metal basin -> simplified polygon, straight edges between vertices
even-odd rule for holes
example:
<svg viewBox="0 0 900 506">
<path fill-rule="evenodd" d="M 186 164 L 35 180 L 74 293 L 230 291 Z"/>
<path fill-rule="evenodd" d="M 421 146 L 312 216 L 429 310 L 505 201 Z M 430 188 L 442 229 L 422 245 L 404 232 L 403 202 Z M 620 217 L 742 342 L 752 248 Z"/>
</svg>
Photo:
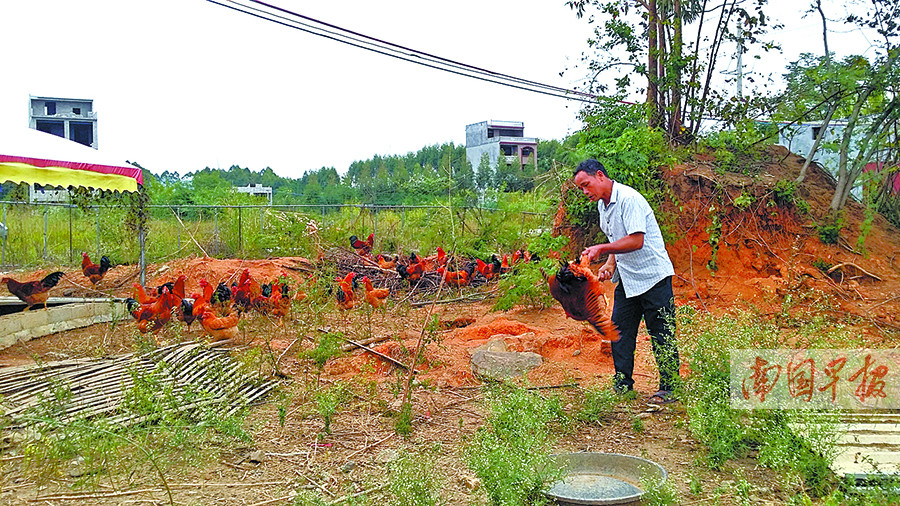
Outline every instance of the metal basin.
<svg viewBox="0 0 900 506">
<path fill-rule="evenodd" d="M 668 473 L 660 465 L 647 459 L 626 455 L 610 453 L 582 452 L 554 455 L 553 460 L 562 467 L 562 479 L 552 484 L 546 494 L 562 505 L 609 505 L 638 504 L 647 486 L 658 486 L 665 482 Z"/>
</svg>

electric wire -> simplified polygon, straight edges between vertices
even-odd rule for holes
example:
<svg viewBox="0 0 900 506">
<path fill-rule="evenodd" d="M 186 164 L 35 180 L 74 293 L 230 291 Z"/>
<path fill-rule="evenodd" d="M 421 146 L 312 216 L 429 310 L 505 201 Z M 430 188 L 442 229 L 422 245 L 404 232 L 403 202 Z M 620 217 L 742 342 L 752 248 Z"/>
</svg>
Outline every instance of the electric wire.
<svg viewBox="0 0 900 506">
<path fill-rule="evenodd" d="M 270 22 L 362 49 L 430 68 L 505 86 L 555 97 L 584 102 L 594 102 L 601 97 L 587 93 L 531 81 L 445 59 L 423 52 L 386 42 L 307 17 L 290 11 L 255 0 L 249 1 L 327 26 L 353 35 L 338 33 L 314 26 L 232 0 L 206 0 L 211 3 Z M 357 39 L 356 36 L 364 37 L 370 41 Z M 413 52 L 406 55 L 400 50 Z"/>
</svg>

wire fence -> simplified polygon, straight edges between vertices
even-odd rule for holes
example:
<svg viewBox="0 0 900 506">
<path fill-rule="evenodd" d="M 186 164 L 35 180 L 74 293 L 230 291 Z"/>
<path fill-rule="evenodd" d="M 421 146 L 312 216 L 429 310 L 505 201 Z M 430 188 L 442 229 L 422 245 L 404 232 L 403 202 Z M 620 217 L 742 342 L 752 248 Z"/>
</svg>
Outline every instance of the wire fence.
<svg viewBox="0 0 900 506">
<path fill-rule="evenodd" d="M 203 256 L 222 258 L 262 258 L 280 256 L 304 256 L 311 258 L 324 249 L 336 247 L 350 248 L 349 237 L 355 235 L 364 239 L 371 233 L 375 234 L 375 253 L 430 252 L 438 247 L 473 254 L 510 251 L 527 246 L 528 241 L 552 227 L 553 213 L 524 210 L 475 207 L 340 204 L 336 205 L 149 205 L 144 242 L 137 230 L 128 227 L 128 209 L 103 205 L 81 206 L 62 204 L 1 201 L 2 223 L 5 227 L 0 262 L 5 270 L 36 268 L 51 265 L 80 265 L 81 252 L 87 252 L 95 262 L 105 254 L 116 264 L 138 264 L 143 253 L 146 263 L 157 263 L 180 257 Z"/>
</svg>

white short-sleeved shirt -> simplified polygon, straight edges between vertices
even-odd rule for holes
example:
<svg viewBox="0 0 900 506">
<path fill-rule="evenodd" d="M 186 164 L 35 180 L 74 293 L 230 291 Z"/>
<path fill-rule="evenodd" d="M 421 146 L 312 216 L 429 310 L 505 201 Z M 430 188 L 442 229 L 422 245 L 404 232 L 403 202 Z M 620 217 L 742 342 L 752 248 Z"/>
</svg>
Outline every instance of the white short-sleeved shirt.
<svg viewBox="0 0 900 506">
<path fill-rule="evenodd" d="M 609 240 L 613 242 L 633 233 L 644 233 L 643 247 L 633 252 L 615 254 L 616 268 L 612 281 L 622 283 L 626 296 L 630 298 L 644 293 L 665 277 L 674 275 L 673 265 L 668 255 L 660 229 L 652 209 L 644 197 L 634 189 L 619 182 L 613 181 L 609 204 L 605 205 L 602 199 L 597 202 L 600 215 L 600 227 Z"/>
</svg>

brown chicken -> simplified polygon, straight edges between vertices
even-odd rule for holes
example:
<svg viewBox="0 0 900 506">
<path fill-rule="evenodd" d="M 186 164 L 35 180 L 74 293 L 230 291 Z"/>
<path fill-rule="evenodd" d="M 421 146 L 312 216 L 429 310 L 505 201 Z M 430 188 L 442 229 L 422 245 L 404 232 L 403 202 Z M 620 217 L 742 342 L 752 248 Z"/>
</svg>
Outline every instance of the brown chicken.
<svg viewBox="0 0 900 506">
<path fill-rule="evenodd" d="M 141 304 L 140 302 L 134 299 L 126 299 L 125 304 L 128 311 L 137 321 L 138 330 L 142 333 L 150 332 L 154 332 L 162 328 L 171 319 L 172 313 L 172 309 L 180 303 L 182 299 L 180 299 L 169 291 L 168 287 L 163 287 L 160 297 L 150 303 Z"/>
<path fill-rule="evenodd" d="M 218 341 L 227 339 L 232 340 L 236 339 L 238 335 L 238 324 L 240 317 L 236 312 L 232 312 L 223 317 L 216 316 L 211 310 L 206 310 L 197 317 L 202 327 L 210 336 L 212 341 Z"/>
<path fill-rule="evenodd" d="M 233 298 L 234 302 L 237 307 L 239 312 L 244 311 L 250 311 L 258 301 L 262 294 L 262 288 L 260 284 L 251 277 L 249 269 L 244 269 L 239 279 Z"/>
<path fill-rule="evenodd" d="M 471 278 L 471 273 L 466 269 L 458 271 L 446 271 L 443 266 L 437 269 L 438 274 L 442 276 L 445 284 L 456 286 L 464 286 L 468 284 Z"/>
<path fill-rule="evenodd" d="M 353 279 L 356 275 L 355 272 L 350 271 L 345 278 L 336 277 L 336 281 L 338 284 L 338 290 L 334 291 L 338 305 L 341 309 L 348 310 L 352 309 L 354 305 L 354 295 L 352 283 Z"/>
<path fill-rule="evenodd" d="M 390 292 L 388 288 L 377 289 L 373 287 L 372 283 L 366 275 L 362 279 L 365 289 L 365 294 L 366 300 L 372 307 L 376 309 L 384 305 L 385 299 L 389 296 Z"/>
<path fill-rule="evenodd" d="M 134 298 L 138 303 L 143 304 L 148 304 L 154 302 L 159 298 L 147 294 L 143 286 L 138 283 L 133 284 L 135 298 Z"/>
<path fill-rule="evenodd" d="M 387 270 L 391 270 L 395 269 L 397 264 L 396 259 L 392 259 L 383 255 L 379 254 L 377 260 L 378 266 L 382 269 Z"/>
<path fill-rule="evenodd" d="M 619 340 L 619 333 L 612 321 L 606 316 L 606 301 L 603 288 L 599 280 L 589 267 L 587 257 L 582 257 L 580 264 L 573 261 L 566 263 L 561 261 L 561 266 L 557 273 L 547 278 L 551 295 L 561 304 L 567 316 L 577 321 L 587 321 L 606 339 L 612 342 Z"/>
<path fill-rule="evenodd" d="M 494 265 L 492 264 L 486 263 L 480 259 L 476 258 L 476 271 L 480 273 L 486 280 L 491 280 L 494 276 Z"/>
<path fill-rule="evenodd" d="M 87 277 L 93 285 L 99 282 L 111 267 L 111 263 L 108 257 L 104 255 L 101 257 L 99 265 L 92 262 L 86 252 L 83 252 L 82 269 L 83 274 Z"/>
<path fill-rule="evenodd" d="M 9 277 L 3 277 L 0 282 L 6 283 L 9 292 L 17 297 L 21 300 L 26 303 L 26 311 L 36 304 L 44 304 L 45 310 L 49 294 L 49 290 L 58 284 L 59 280 L 65 273 L 58 271 L 49 274 L 40 280 L 25 282 L 21 282 Z"/>
</svg>

